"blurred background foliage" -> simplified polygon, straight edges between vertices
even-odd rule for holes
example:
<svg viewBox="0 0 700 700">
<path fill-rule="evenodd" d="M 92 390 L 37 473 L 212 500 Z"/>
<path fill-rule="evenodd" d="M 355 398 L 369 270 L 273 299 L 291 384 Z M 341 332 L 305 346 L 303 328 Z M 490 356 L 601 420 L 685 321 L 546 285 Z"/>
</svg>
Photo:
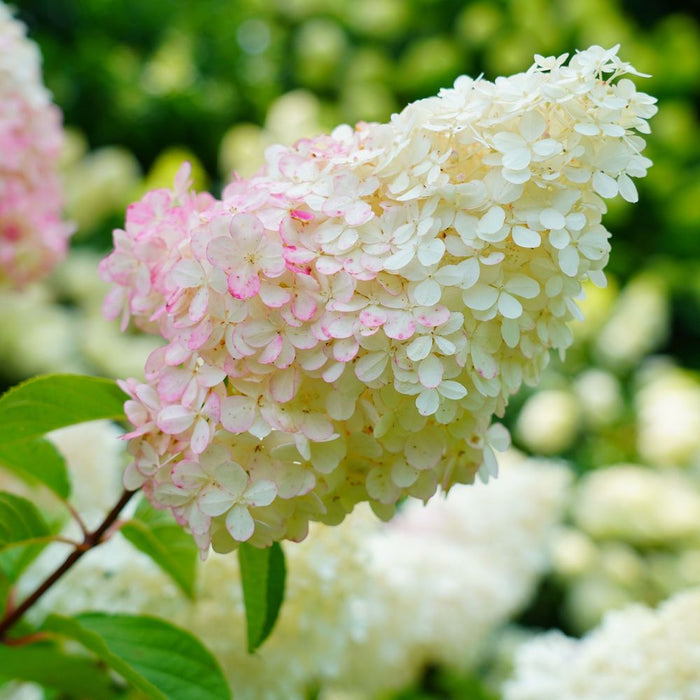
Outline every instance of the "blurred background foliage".
<svg viewBox="0 0 700 700">
<path fill-rule="evenodd" d="M 534 53 L 557 54 L 589 46 L 622 44 L 621 57 L 652 77 L 635 79 L 640 88 L 660 99 L 646 153 L 655 164 L 640 185 L 640 203 L 611 202 L 605 224 L 614 233 L 608 289 L 589 289 L 582 304 L 586 320 L 577 325 L 575 343 L 564 362 L 554 358 L 539 389 L 526 389 L 514 398 L 506 419 L 517 447 L 528 453 L 566 459 L 579 476 L 569 516 L 552 548 L 552 571 L 515 629 L 556 626 L 576 635 L 591 629 L 606 610 L 636 599 L 653 604 L 682 588 L 700 584 L 700 137 L 700 9 L 697 2 L 586 0 L 353 0 L 147 0 L 18 0 L 18 13 L 44 54 L 44 75 L 69 128 L 64 167 L 69 214 L 79 225 L 71 258 L 49 281 L 0 307 L 1 355 L 5 384 L 36 372 L 68 369 L 117 376 L 136 374 L 152 340 L 121 335 L 98 315 L 103 289 L 94 277 L 95 256 L 109 248 L 112 227 L 122 225 L 125 205 L 149 188 L 169 185 L 182 159 L 194 162 L 196 186 L 217 192 L 234 169 L 247 176 L 260 166 L 264 146 L 326 131 L 342 121 L 385 120 L 408 102 L 434 93 L 463 73 L 493 78 L 527 69 Z M 405 700 L 431 697 L 492 698 L 479 678 L 498 677 L 504 636 L 487 672 L 469 675 L 428 668 L 420 685 L 397 696 Z M 31 316 L 42 320 L 34 328 L 12 333 Z"/>
</svg>

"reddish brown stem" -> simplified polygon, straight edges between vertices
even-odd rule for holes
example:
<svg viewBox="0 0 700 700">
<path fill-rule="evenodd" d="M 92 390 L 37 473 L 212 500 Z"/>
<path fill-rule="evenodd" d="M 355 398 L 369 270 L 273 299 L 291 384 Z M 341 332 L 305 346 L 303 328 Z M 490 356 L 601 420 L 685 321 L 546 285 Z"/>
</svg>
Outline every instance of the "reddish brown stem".
<svg viewBox="0 0 700 700">
<path fill-rule="evenodd" d="M 77 545 L 74 550 L 66 559 L 61 566 L 57 569 L 29 596 L 16 608 L 8 609 L 6 616 L 0 621 L 0 641 L 5 641 L 9 630 L 17 623 L 27 610 L 33 606 L 86 552 L 100 544 L 107 532 L 117 519 L 123 509 L 136 491 L 124 491 L 120 499 L 105 517 L 102 523 L 93 532 L 86 532 L 83 542 Z"/>
</svg>

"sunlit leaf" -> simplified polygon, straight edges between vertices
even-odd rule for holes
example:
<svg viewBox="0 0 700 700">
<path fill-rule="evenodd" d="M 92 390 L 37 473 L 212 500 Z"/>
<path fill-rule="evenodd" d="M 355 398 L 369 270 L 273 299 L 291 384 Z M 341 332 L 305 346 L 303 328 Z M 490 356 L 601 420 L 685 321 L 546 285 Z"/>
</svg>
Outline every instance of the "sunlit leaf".
<svg viewBox="0 0 700 700">
<path fill-rule="evenodd" d="M 39 376 L 10 389 L 0 399 L 0 444 L 4 444 L 36 438 L 52 430 L 66 426 L 99 419 L 125 419 L 123 405 L 126 397 L 113 380 L 79 375 L 56 375 Z"/>
<path fill-rule="evenodd" d="M 119 531 L 137 548 L 152 558 L 176 583 L 188 597 L 193 598 L 198 554 L 198 549 L 191 535 L 185 532 L 169 512 L 155 509 L 146 499 L 142 499 L 137 508 L 133 518 L 124 524 Z"/>
<path fill-rule="evenodd" d="M 116 696 L 111 680 L 104 670 L 100 668 L 96 662 L 83 656 L 70 655 L 54 644 L 40 643 L 33 643 L 21 646 L 0 645 L 0 677 L 13 680 L 31 681 L 65 693 L 77 698 L 89 698 L 93 700 L 108 700 Z"/>
<path fill-rule="evenodd" d="M 44 629 L 62 634 L 75 639 L 105 662 L 135 688 L 155 700 L 228 700 L 231 696 L 229 687 L 217 662 L 210 652 L 191 634 L 162 620 L 152 617 L 97 613 L 86 613 L 73 617 L 51 615 L 44 624 Z"/>
<path fill-rule="evenodd" d="M 5 492 L 0 492 L 0 569 L 11 581 L 15 581 L 24 568 L 33 560 L 46 545 L 48 541 L 40 541 L 51 536 L 51 531 L 36 507 L 28 500 L 19 496 Z"/>
<path fill-rule="evenodd" d="M 20 478 L 30 483 L 41 482 L 49 488 L 61 498 L 66 499 L 70 496 L 71 486 L 67 468 L 64 459 L 51 442 L 42 438 L 37 438 L 9 443 L 0 443 L 0 466 L 7 468 Z"/>
<path fill-rule="evenodd" d="M 238 550 L 247 624 L 248 651 L 252 653 L 261 645 L 270 634 L 277 619 L 284 596 L 286 571 L 283 551 L 279 543 L 274 543 L 270 548 L 262 549 L 243 543 Z"/>
</svg>

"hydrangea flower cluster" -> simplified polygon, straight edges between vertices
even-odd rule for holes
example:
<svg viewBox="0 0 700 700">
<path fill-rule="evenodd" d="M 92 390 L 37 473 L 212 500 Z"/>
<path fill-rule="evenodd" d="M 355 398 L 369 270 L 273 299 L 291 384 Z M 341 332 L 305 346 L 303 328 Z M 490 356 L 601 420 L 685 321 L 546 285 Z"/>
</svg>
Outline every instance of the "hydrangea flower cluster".
<svg viewBox="0 0 700 700">
<path fill-rule="evenodd" d="M 528 72 L 492 82 L 459 77 L 453 88 L 410 105 L 388 123 L 338 127 L 330 134 L 267 150 L 265 167 L 249 180 L 237 179 L 226 187 L 220 199 L 189 191 L 187 168 L 180 170 L 173 190 L 152 191 L 128 209 L 125 229 L 114 232 L 115 251 L 100 264 L 103 277 L 115 284 L 105 303 L 106 314 L 163 336 L 168 343 L 149 356 L 145 383 L 128 379 L 126 411 L 135 428 L 128 436 L 134 460 L 124 477 L 129 488 L 142 487 L 155 506 L 170 509 L 203 549 L 228 550 L 245 540 L 262 547 L 280 538 L 303 539 L 310 519 L 336 524 L 360 501 L 368 501 L 380 516 L 389 518 L 404 495 L 427 499 L 438 489 L 496 473 L 492 447 L 503 448 L 508 434 L 491 417 L 502 415 L 509 397 L 523 382 L 536 383 L 552 347 L 563 351 L 572 341 L 567 322 L 578 314 L 575 300 L 585 279 L 603 285 L 609 234 L 601 223 L 605 198 L 638 199 L 631 177 L 643 176 L 651 162 L 641 154 L 655 100 L 618 76 L 637 71 L 617 58 L 617 49 L 591 48 L 567 59 L 538 57 Z"/>
<path fill-rule="evenodd" d="M 2 153 L 0 164 L 0 286 L 20 287 L 46 274 L 64 255 L 72 227 L 61 219 L 62 202 L 56 168 L 62 142 L 61 115 L 42 83 L 39 52 L 35 44 L 27 39 L 24 25 L 13 18 L 8 8 L 0 1 L 0 141 Z"/>
<path fill-rule="evenodd" d="M 539 635 L 519 649 L 516 655 L 514 676 L 502 688 L 504 700 L 544 700 L 616 698 L 620 700 L 637 700 L 641 698 L 697 700 L 700 696 L 700 673 L 697 668 L 700 655 L 700 589 L 695 588 L 676 594 L 655 610 L 637 603 L 608 613 L 599 627 L 581 639 L 570 638 L 557 631 Z"/>
</svg>

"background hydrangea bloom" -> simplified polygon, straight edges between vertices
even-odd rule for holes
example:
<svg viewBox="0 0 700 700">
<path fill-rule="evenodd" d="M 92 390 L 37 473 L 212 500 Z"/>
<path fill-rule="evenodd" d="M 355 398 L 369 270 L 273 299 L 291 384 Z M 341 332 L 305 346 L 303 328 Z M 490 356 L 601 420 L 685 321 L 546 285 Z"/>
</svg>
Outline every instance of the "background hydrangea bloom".
<svg viewBox="0 0 700 700">
<path fill-rule="evenodd" d="M 507 445 L 505 431 L 491 419 L 502 415 L 509 396 L 525 382 L 535 384 L 552 348 L 562 351 L 572 342 L 567 322 L 579 314 L 575 301 L 586 278 L 602 286 L 610 236 L 601 223 L 607 197 L 638 198 L 631 177 L 642 177 L 651 161 L 641 155 L 648 119 L 656 110 L 653 100 L 620 75 L 636 71 L 616 57 L 617 49 L 590 48 L 570 59 L 538 57 L 528 72 L 492 82 L 461 77 L 439 96 L 412 103 L 388 123 L 338 127 L 331 135 L 268 149 L 265 167 L 254 178 L 231 182 L 220 199 L 188 191 L 187 169 L 180 170 L 174 189 L 152 191 L 128 209 L 125 231 L 115 231 L 115 251 L 100 265 L 104 278 L 116 284 L 106 300 L 106 314 L 163 336 L 168 344 L 152 354 L 146 366 L 146 383 L 125 381 L 133 462 L 125 476 L 128 488 L 142 487 L 156 507 L 169 507 L 203 549 L 229 550 L 245 539 L 260 547 L 280 538 L 303 539 L 310 519 L 336 524 L 359 502 L 368 500 L 377 514 L 388 518 L 403 495 L 427 499 L 438 489 L 496 473 L 492 448 Z M 231 476 L 246 471 L 247 485 Z"/>
<path fill-rule="evenodd" d="M 61 219 L 61 198 L 56 170 L 62 140 L 61 115 L 42 83 L 39 52 L 35 44 L 27 39 L 24 25 L 14 19 L 6 6 L 0 2 L 0 147 L 2 155 L 0 162 L 0 286 L 19 287 L 45 274 L 63 257 L 72 228 Z"/>
<path fill-rule="evenodd" d="M 504 700 L 559 700 L 572 697 L 582 700 L 614 697 L 623 700 L 642 698 L 700 698 L 700 673 L 697 668 L 700 651 L 700 590 L 696 589 L 677 594 L 656 610 L 637 604 L 609 613 L 600 626 L 580 640 L 567 637 L 559 632 L 551 632 L 535 638 L 521 648 L 517 656 L 514 676 L 504 687 Z"/>
</svg>

